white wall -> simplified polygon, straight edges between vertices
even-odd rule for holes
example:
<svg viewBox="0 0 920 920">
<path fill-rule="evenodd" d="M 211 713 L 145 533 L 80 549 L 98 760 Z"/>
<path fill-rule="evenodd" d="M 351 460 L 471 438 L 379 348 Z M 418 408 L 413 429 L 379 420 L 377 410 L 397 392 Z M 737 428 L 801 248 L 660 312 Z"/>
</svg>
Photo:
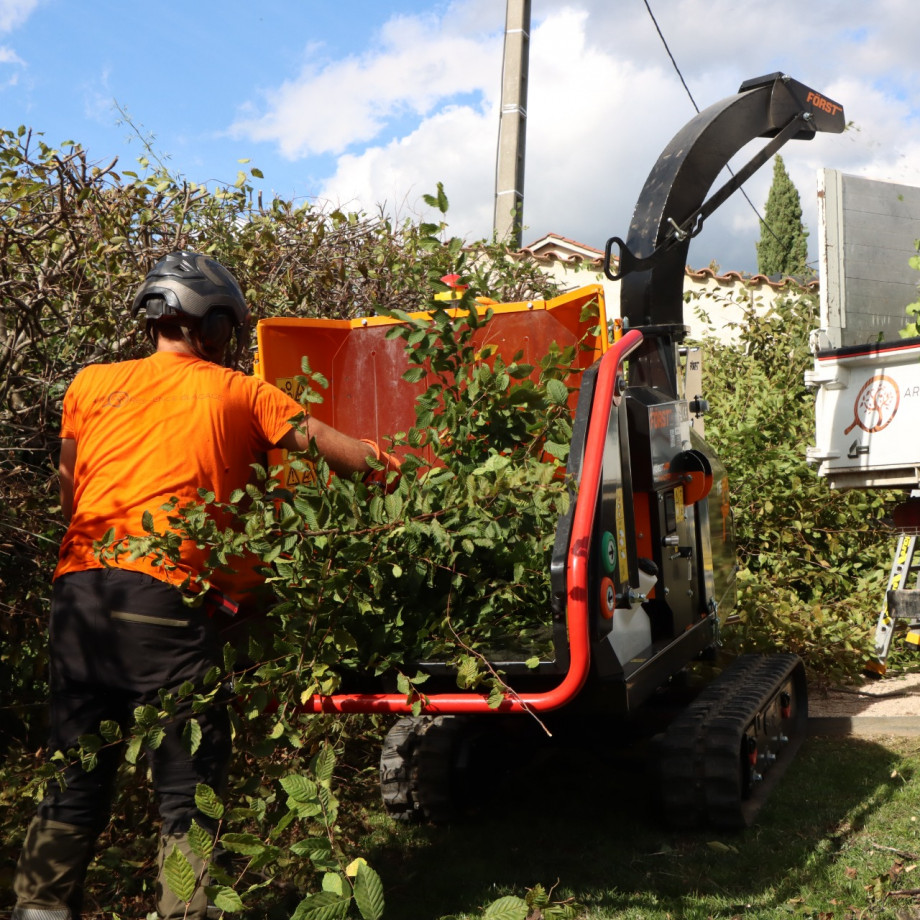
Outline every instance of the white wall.
<svg viewBox="0 0 920 920">
<path fill-rule="evenodd" d="M 697 271 L 688 269 L 685 275 L 684 291 L 691 296 L 685 307 L 684 323 L 690 327 L 690 339 L 700 339 L 708 335 L 728 342 L 736 336 L 731 325 L 743 322 L 743 311 L 739 303 L 752 305 L 759 311 L 766 312 L 778 296 L 791 290 L 802 291 L 816 289 L 816 282 L 808 287 L 802 287 L 790 278 L 781 283 L 772 282 L 763 276 L 745 278 L 735 271 L 719 275 L 708 269 Z M 589 284 L 603 284 L 609 318 L 619 317 L 619 282 L 609 281 L 598 266 L 587 262 L 573 263 L 559 259 L 535 259 L 542 269 L 566 291 Z M 700 311 L 708 317 L 701 316 Z"/>
</svg>

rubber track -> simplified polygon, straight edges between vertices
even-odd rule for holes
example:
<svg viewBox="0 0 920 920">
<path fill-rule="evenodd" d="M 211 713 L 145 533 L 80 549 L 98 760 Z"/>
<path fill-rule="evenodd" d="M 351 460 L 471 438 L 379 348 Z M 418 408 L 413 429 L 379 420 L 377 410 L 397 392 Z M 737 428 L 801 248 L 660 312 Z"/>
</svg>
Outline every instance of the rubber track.
<svg viewBox="0 0 920 920">
<path fill-rule="evenodd" d="M 382 747 L 380 761 L 380 783 L 383 802 L 388 813 L 397 820 L 410 822 L 418 818 L 411 790 L 410 766 L 423 729 L 428 719 L 424 717 L 406 717 L 399 720 L 387 733 Z"/>
<path fill-rule="evenodd" d="M 807 715 L 807 699 L 802 662 L 794 655 L 740 655 L 671 724 L 656 745 L 661 802 L 666 820 L 677 827 L 686 828 L 707 824 L 722 828 L 738 828 L 750 824 L 772 788 L 788 766 L 805 735 Z M 764 774 L 764 781 L 753 783 L 746 782 L 741 752 L 746 731 L 758 714 L 764 710 L 791 677 L 793 686 L 793 717 L 783 723 L 783 731 L 790 738 L 776 754 L 776 760 Z"/>
<path fill-rule="evenodd" d="M 411 822 L 423 820 L 438 824 L 450 823 L 462 809 L 462 795 L 458 785 L 458 746 L 469 720 L 461 716 L 420 716 L 402 718 L 388 732 L 381 752 L 380 773 L 381 794 L 387 812 L 397 820 Z"/>
</svg>

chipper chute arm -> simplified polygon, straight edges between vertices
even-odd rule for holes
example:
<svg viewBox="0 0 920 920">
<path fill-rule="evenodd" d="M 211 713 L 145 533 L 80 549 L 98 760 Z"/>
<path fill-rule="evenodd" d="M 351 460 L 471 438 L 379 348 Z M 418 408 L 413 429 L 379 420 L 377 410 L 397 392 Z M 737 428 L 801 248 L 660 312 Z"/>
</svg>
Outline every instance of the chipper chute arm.
<svg viewBox="0 0 920 920">
<path fill-rule="evenodd" d="M 708 107 L 688 123 L 665 148 L 648 177 L 637 203 L 626 241 L 614 236 L 606 246 L 605 273 L 614 280 L 621 279 L 621 316 L 629 327 L 683 323 L 683 275 L 691 239 L 701 231 L 705 219 L 790 139 L 809 140 L 818 132 L 840 133 L 846 128 L 842 106 L 787 76 L 779 73 L 744 81 L 738 93 Z M 732 157 L 758 136 L 771 139 L 758 153 L 707 201 L 705 195 Z M 614 249 L 618 250 L 619 264 L 614 267 Z"/>
</svg>

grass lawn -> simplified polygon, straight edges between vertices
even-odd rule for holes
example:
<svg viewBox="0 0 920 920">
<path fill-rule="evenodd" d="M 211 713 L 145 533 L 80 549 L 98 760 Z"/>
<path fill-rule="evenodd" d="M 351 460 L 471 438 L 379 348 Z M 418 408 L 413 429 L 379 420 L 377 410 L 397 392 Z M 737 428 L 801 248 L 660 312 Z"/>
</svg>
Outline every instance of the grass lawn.
<svg viewBox="0 0 920 920">
<path fill-rule="evenodd" d="M 920 739 L 809 738 L 753 826 L 735 835 L 702 830 L 679 834 L 668 831 L 651 814 L 644 775 L 637 761 L 588 757 L 557 752 L 515 773 L 501 788 L 498 801 L 476 818 L 448 828 L 404 828 L 384 819 L 370 819 L 372 831 L 363 846 L 388 886 L 386 920 L 425 920 L 481 917 L 484 906 L 505 894 L 521 894 L 536 884 L 554 888 L 553 900 L 573 899 L 580 906 L 577 916 L 589 920 L 704 920 L 711 918 L 813 918 L 819 920 L 920 917 Z"/>
<path fill-rule="evenodd" d="M 366 857 L 380 875 L 387 893 L 383 920 L 479 920 L 488 904 L 508 895 L 522 896 L 537 884 L 552 890 L 552 901 L 570 903 L 578 920 L 708 920 L 802 918 L 810 920 L 920 920 L 920 739 L 815 737 L 807 739 L 753 826 L 739 833 L 669 831 L 653 812 L 643 760 L 635 750 L 601 755 L 558 749 L 516 766 L 495 789 L 496 797 L 479 814 L 449 827 L 405 826 L 383 815 L 369 764 L 361 780 L 353 772 L 349 800 L 352 852 Z M 143 916 L 152 906 L 152 893 L 142 894 L 135 879 L 131 902 L 109 889 L 122 889 L 121 871 L 153 883 L 152 850 L 137 861 L 96 863 L 91 872 L 86 920 L 108 920 L 115 914 L 99 906 L 119 902 L 119 917 Z M 10 880 L 30 805 L 18 799 L 9 785 L 3 798 L 4 856 L 0 874 L 0 917 L 11 907 Z M 251 902 L 239 920 L 266 920 Z M 153 835 L 145 820 L 139 828 L 144 839 Z M 545 920 L 534 911 L 527 920 Z"/>
</svg>

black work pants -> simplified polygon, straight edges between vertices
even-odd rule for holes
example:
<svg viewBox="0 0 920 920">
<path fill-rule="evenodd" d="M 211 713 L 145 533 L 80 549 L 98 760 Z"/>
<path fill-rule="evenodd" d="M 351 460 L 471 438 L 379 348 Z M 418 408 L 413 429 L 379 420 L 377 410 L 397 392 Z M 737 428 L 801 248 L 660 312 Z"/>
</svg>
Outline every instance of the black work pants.
<svg viewBox="0 0 920 920">
<path fill-rule="evenodd" d="M 219 661 L 220 651 L 216 625 L 202 609 L 184 605 L 179 589 L 145 574 L 117 569 L 97 569 L 59 576 L 54 585 L 50 633 L 51 699 L 51 751 L 75 748 L 81 735 L 98 734 L 101 721 L 112 720 L 127 734 L 133 724 L 135 708 L 149 704 L 160 710 L 160 690 L 173 694 L 188 682 L 200 688 L 205 674 Z M 194 818 L 205 827 L 208 823 L 197 811 L 194 801 L 196 784 L 203 783 L 219 790 L 232 747 L 226 700 L 193 716 L 188 699 L 179 702 L 176 716 L 164 722 L 162 743 L 147 751 L 164 834 L 184 834 Z M 39 806 L 40 817 L 101 832 L 108 822 L 116 772 L 123 752 L 122 744 L 113 744 L 100 751 L 96 768 L 86 772 L 79 764 L 68 768 L 61 788 L 55 788 Z M 201 729 L 201 742 L 193 755 L 181 735 L 190 718 L 197 719 Z"/>
</svg>

